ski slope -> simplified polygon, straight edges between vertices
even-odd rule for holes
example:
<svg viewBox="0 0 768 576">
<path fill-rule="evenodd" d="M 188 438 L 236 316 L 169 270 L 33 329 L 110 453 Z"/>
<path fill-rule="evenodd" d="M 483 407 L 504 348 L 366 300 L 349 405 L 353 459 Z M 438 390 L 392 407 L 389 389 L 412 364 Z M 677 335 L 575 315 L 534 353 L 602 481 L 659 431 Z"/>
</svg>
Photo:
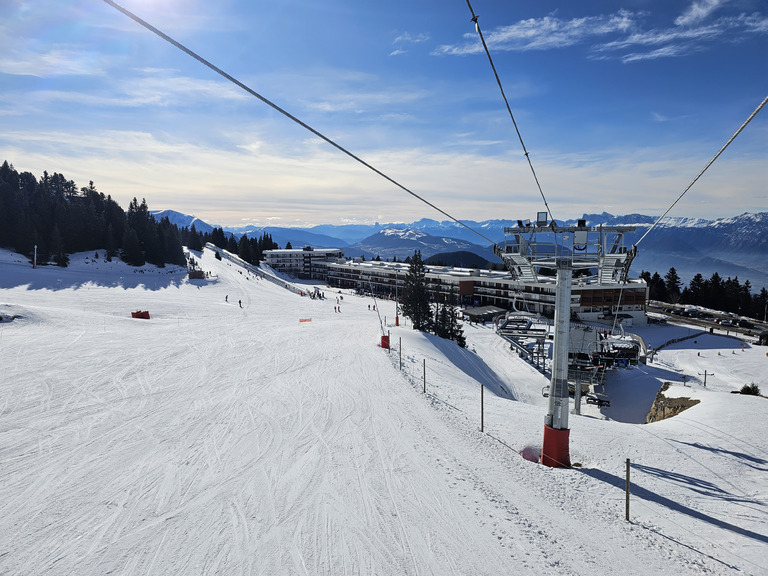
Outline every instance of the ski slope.
<svg viewBox="0 0 768 576">
<path fill-rule="evenodd" d="M 0 250 L 0 557 L 0 574 L 227 574 L 427 575 L 470 574 L 768 574 L 768 440 L 765 434 L 766 399 L 728 393 L 752 381 L 768 392 L 766 350 L 713 334 L 663 349 L 653 364 L 612 374 L 606 389 L 612 396 L 612 408 L 583 407 L 582 416 L 571 415 L 571 459 L 580 468 L 553 470 L 532 462 L 540 446 L 546 402 L 539 392 L 547 380 L 511 353 L 490 327 L 465 326 L 468 348 L 394 324 L 394 304 L 325 289 L 326 300 L 300 297 L 206 251 L 196 258 L 212 278 L 188 281 L 184 269 L 133 268 L 79 253 L 68 268 L 32 268 L 18 255 Z M 675 418 L 648 425 L 639 425 L 662 381 L 681 382 L 681 373 L 691 374 L 690 386 L 671 389 L 702 401 Z M 624 521 L 624 474 L 626 458 L 632 461 L 631 519 Z M 659 343 L 688 328 L 646 327 L 645 339 Z M 382 331 L 391 335 L 392 351 L 379 347 Z M 484 432 L 480 431 L 480 385 L 484 390 Z M 151 320 L 131 319 L 131 311 L 149 310 Z M 712 372 L 704 389 L 695 373 Z"/>
</svg>

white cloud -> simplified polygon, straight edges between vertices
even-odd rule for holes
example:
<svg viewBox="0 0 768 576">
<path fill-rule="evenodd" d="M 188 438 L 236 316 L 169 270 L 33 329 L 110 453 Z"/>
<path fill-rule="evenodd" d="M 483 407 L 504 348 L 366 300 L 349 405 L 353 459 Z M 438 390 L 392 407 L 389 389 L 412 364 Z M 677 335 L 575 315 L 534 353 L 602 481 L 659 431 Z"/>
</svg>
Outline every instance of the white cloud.
<svg viewBox="0 0 768 576">
<path fill-rule="evenodd" d="M 40 174 L 43 170 L 60 171 L 80 185 L 92 179 L 99 190 L 126 206 L 132 197 L 145 197 L 152 208 L 171 208 L 220 224 L 238 224 L 244 218 L 263 223 L 276 219 L 317 223 L 338 222 L 343 218 L 362 221 L 411 221 L 423 217 L 442 218 L 439 214 L 363 166 L 333 150 L 309 143 L 284 156 L 267 145 L 253 149 L 244 144 L 238 151 L 164 139 L 145 132 L 114 131 L 30 133 L 21 131 L 7 136 L 12 145 L 0 146 L 0 156 L 14 162 L 18 169 Z M 587 205 L 619 213 L 661 213 L 700 169 L 711 153 L 699 144 L 678 145 L 641 150 L 628 148 L 572 156 L 555 151 L 539 151 L 535 161 L 544 192 L 557 218 L 580 217 Z M 403 185 L 457 218 L 483 220 L 493 216 L 509 218 L 530 217 L 540 208 L 541 200 L 528 168 L 516 152 L 496 158 L 424 148 L 371 150 L 364 154 L 365 160 Z M 686 202 L 678 208 L 679 214 L 716 218 L 759 209 L 753 192 L 764 187 L 762 159 L 730 155 L 717 162 L 686 196 Z"/>
<path fill-rule="evenodd" d="M 688 47 L 681 45 L 670 45 L 646 52 L 627 53 L 620 59 L 625 63 L 656 59 L 661 58 L 677 57 L 692 52 Z"/>
<path fill-rule="evenodd" d="M 724 0 L 695 0 L 684 13 L 675 20 L 675 24 L 679 26 L 687 26 L 698 23 L 707 17 L 724 3 Z"/>
<path fill-rule="evenodd" d="M 576 18 L 565 20 L 552 16 L 524 20 L 509 26 L 500 27 L 485 34 L 486 42 L 491 49 L 509 51 L 542 50 L 572 46 L 600 36 L 625 32 L 633 26 L 635 15 L 629 11 L 621 10 L 613 15 Z M 457 55 L 477 53 L 483 50 L 476 34 L 465 34 L 466 43 L 459 45 L 445 45 L 438 48 L 434 53 L 439 54 Z"/>
<path fill-rule="evenodd" d="M 12 75 L 33 76 L 37 77 L 70 76 L 76 75 L 87 76 L 100 76 L 105 74 L 104 67 L 104 56 L 68 47 L 57 47 L 45 52 L 37 53 L 29 50 L 13 51 L 8 52 L 0 61 L 0 73 Z"/>
<path fill-rule="evenodd" d="M 491 50 L 502 51 L 516 51 L 560 49 L 580 45 L 590 45 L 592 59 L 619 58 L 625 63 L 664 57 L 678 57 L 705 49 L 713 43 L 725 39 L 731 42 L 739 42 L 754 34 L 765 34 L 768 30 L 768 17 L 759 13 L 724 16 L 712 21 L 706 19 L 724 4 L 724 0 L 698 0 L 689 7 L 686 12 L 675 20 L 674 25 L 664 28 L 642 29 L 642 21 L 647 14 L 622 10 L 610 15 L 590 16 L 565 20 L 552 15 L 524 20 L 508 26 L 503 26 L 485 33 L 486 42 Z M 464 34 L 465 43 L 439 46 L 433 55 L 465 55 L 483 52 L 483 47 L 475 33 Z"/>
<path fill-rule="evenodd" d="M 415 44 L 422 43 L 428 41 L 430 38 L 429 34 L 421 33 L 414 36 L 407 32 L 405 32 L 394 39 L 393 44 Z"/>
</svg>

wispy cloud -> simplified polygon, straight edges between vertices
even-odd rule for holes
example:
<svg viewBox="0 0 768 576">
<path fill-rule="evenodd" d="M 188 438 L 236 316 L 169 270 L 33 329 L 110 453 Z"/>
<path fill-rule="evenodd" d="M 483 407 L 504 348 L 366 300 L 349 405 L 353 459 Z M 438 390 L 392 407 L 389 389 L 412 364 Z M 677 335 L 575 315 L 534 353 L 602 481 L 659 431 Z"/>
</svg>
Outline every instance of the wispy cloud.
<svg viewBox="0 0 768 576">
<path fill-rule="evenodd" d="M 427 41 L 431 38 L 428 34 L 422 33 L 415 35 L 406 32 L 396 37 L 393 43 L 396 44 L 415 44 L 422 43 Z"/>
<path fill-rule="evenodd" d="M 28 50 L 9 50 L 0 60 L 0 73 L 12 75 L 43 77 L 64 76 L 100 76 L 105 74 L 105 56 L 71 47 L 58 47 L 44 52 L 36 52 Z"/>
<path fill-rule="evenodd" d="M 621 9 L 617 14 L 577 18 L 566 20 L 551 16 L 535 19 L 528 19 L 509 26 L 500 27 L 485 34 L 486 42 L 491 49 L 507 51 L 545 50 L 573 46 L 605 35 L 625 32 L 634 26 L 635 14 Z M 444 45 L 437 48 L 434 53 L 438 54 L 455 55 L 472 54 L 482 51 L 482 46 L 474 33 L 469 33 L 464 36 L 467 42 L 456 45 Z"/>
<path fill-rule="evenodd" d="M 524 20 L 508 26 L 503 26 L 484 33 L 489 49 L 497 51 L 519 51 L 560 49 L 580 45 L 588 46 L 590 57 L 594 59 L 619 59 L 626 63 L 649 59 L 676 57 L 707 49 L 717 41 L 741 42 L 751 35 L 768 33 L 768 17 L 761 13 L 725 15 L 712 20 L 711 16 L 726 4 L 726 0 L 696 0 L 667 27 L 644 28 L 644 23 L 649 17 L 648 13 L 620 10 L 613 14 L 576 18 L 565 20 L 552 15 Z M 442 45 L 432 52 L 436 55 L 463 55 L 479 53 L 483 50 L 476 33 L 464 34 L 464 42 L 450 45 Z"/>
<path fill-rule="evenodd" d="M 426 42 L 430 39 L 430 35 L 423 33 L 413 35 L 407 32 L 404 32 L 396 37 L 393 42 L 397 47 L 396 49 L 389 53 L 390 56 L 396 56 L 408 53 L 407 47 L 412 45 L 419 44 Z"/>
<path fill-rule="evenodd" d="M 395 88 L 391 90 L 382 92 L 377 90 L 364 91 L 334 92 L 330 97 L 316 100 L 307 104 L 307 108 L 327 112 L 335 112 L 342 111 L 358 113 L 368 112 L 391 106 L 398 107 L 407 102 L 412 102 L 424 99 L 428 96 L 428 92 L 422 89 L 404 88 L 400 89 Z"/>
<path fill-rule="evenodd" d="M 682 56 L 707 49 L 717 41 L 726 40 L 732 42 L 738 42 L 745 39 L 751 34 L 758 34 L 768 32 L 768 18 L 758 14 L 747 15 L 742 14 L 731 17 L 722 17 L 707 23 L 686 19 L 689 24 L 660 29 L 635 32 L 623 38 L 593 47 L 593 56 L 599 57 L 620 58 L 624 63 L 650 59 Z"/>
<path fill-rule="evenodd" d="M 147 200 L 153 208 L 172 208 L 220 224 L 240 223 L 244 217 L 265 224 L 276 219 L 321 222 L 344 219 L 370 221 L 375 216 L 382 221 L 411 221 L 425 216 L 424 206 L 352 161 L 339 161 L 338 153 L 311 144 L 295 148 L 291 156 L 276 154 L 271 139 L 265 145 L 218 148 L 138 131 L 34 132 L 19 130 L 9 135 L 14 147 L 0 147 L 0 156 L 16 162 L 17 168 L 39 174 L 44 170 L 60 171 L 80 184 L 92 179 L 99 189 L 126 206 L 132 197 L 147 196 L 147 182 L 153 183 Z M 542 150 L 537 157 L 546 195 L 557 208 L 557 217 L 574 217 L 583 213 L 585 196 L 601 208 L 618 212 L 660 212 L 701 167 L 703 151 L 694 143 L 690 146 L 673 145 L 665 149 L 612 149 L 569 156 L 557 150 Z M 365 159 L 428 199 L 439 199 L 440 206 L 471 219 L 487 219 L 489 214 L 510 214 L 510 190 L 515 190 L 514 209 L 517 214 L 530 215 L 540 209 L 540 199 L 526 166 L 508 156 L 494 157 L 447 151 L 443 147 L 370 150 Z M 685 201 L 712 202 L 710 216 L 723 216 L 723 189 L 746 210 L 758 211 L 760 201 L 753 198 L 764 182 L 763 157 L 731 158 L 699 183 Z M 329 219 L 329 210 L 339 216 Z M 379 202 L 383 196 L 394 201 Z"/>
<path fill-rule="evenodd" d="M 721 5 L 724 3 L 724 0 L 698 0 L 693 3 L 684 13 L 675 20 L 675 24 L 679 26 L 686 26 L 699 23 L 707 17 Z"/>
</svg>

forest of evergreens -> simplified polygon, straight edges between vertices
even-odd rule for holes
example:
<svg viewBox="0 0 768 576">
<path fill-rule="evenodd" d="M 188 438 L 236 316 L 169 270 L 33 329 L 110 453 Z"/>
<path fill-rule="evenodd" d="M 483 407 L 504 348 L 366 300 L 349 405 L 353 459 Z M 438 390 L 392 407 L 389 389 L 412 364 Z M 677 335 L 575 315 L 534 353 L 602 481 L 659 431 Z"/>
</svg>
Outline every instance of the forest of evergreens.
<svg viewBox="0 0 768 576">
<path fill-rule="evenodd" d="M 761 320 L 765 318 L 768 310 L 768 290 L 762 288 L 758 294 L 753 294 L 751 284 L 748 280 L 741 283 L 737 277 L 724 279 L 715 271 L 709 279 L 705 279 L 702 274 L 696 274 L 687 286 L 683 285 L 674 267 L 662 278 L 658 272 L 652 273 L 643 270 L 639 276 L 648 284 L 648 299 L 675 304 L 699 306 L 720 311 L 733 313 Z"/>
<path fill-rule="evenodd" d="M 103 249 L 108 260 L 118 257 L 134 267 L 148 263 L 160 266 L 167 264 L 186 265 L 182 245 L 192 250 L 199 250 L 208 241 L 239 256 L 250 263 L 257 264 L 265 250 L 279 247 L 265 233 L 259 238 L 249 238 L 244 235 L 238 240 L 224 232 L 222 228 L 216 228 L 209 234 L 201 234 L 194 227 L 181 229 L 165 218 L 157 220 L 151 214 L 145 200 L 139 201 L 134 197 L 126 211 L 108 195 L 99 192 L 92 181 L 87 186 L 78 189 L 75 182 L 58 173 L 50 175 L 46 171 L 39 179 L 29 172 L 18 172 L 6 160 L 0 167 L 0 247 L 9 248 L 32 259 L 36 246 L 38 263 L 67 266 L 71 253 Z"/>
</svg>

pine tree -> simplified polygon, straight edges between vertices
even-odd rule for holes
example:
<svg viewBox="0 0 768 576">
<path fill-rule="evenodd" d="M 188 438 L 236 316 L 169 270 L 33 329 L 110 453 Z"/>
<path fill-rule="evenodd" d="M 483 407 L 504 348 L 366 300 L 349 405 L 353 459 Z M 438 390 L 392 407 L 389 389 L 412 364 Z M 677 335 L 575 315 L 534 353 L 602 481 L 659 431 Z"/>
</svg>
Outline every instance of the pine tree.
<svg viewBox="0 0 768 576">
<path fill-rule="evenodd" d="M 447 316 L 446 304 L 435 304 L 435 312 L 433 326 L 433 333 L 442 338 L 450 338 L 448 314 Z"/>
<path fill-rule="evenodd" d="M 181 236 L 178 227 L 170 223 L 169 219 L 166 216 L 161 223 L 161 228 L 163 229 L 165 238 L 165 262 L 181 266 L 186 266 L 186 259 L 181 241 Z"/>
<path fill-rule="evenodd" d="M 69 263 L 69 258 L 64 249 L 63 243 L 58 226 L 55 225 L 52 234 L 51 244 L 52 248 L 53 258 L 56 265 L 62 267 L 67 267 Z"/>
<path fill-rule="evenodd" d="M 456 305 L 454 304 L 455 300 L 455 293 L 452 285 L 449 294 L 448 301 L 446 305 L 447 306 L 449 325 L 449 338 L 456 341 L 458 345 L 462 348 L 466 346 L 466 339 L 464 335 L 462 326 L 458 322 Z"/>
<path fill-rule="evenodd" d="M 246 262 L 252 263 L 252 256 L 251 245 L 247 236 L 243 233 L 238 244 L 237 254 L 240 258 Z"/>
<path fill-rule="evenodd" d="M 705 287 L 705 281 L 702 274 L 698 273 L 692 278 L 689 284 L 690 301 L 686 301 L 683 303 L 692 304 L 701 304 L 704 297 Z"/>
<path fill-rule="evenodd" d="M 420 251 L 416 250 L 410 261 L 410 266 L 405 278 L 401 302 L 402 313 L 411 319 L 414 329 L 425 331 L 429 330 L 431 322 L 431 310 L 426 279 L 426 269 L 422 260 Z"/>
<path fill-rule="evenodd" d="M 134 266 L 143 266 L 145 263 L 143 252 L 136 231 L 132 228 L 128 226 L 124 239 L 122 258 L 127 264 Z"/>
<path fill-rule="evenodd" d="M 222 228 L 220 227 L 215 227 L 211 233 L 210 242 L 219 248 L 226 249 L 227 245 L 227 239 Z"/>
<path fill-rule="evenodd" d="M 681 289 L 681 282 L 679 277 L 675 268 L 671 267 L 664 278 L 667 294 L 667 301 L 674 304 L 678 303 L 680 301 Z"/>
<path fill-rule="evenodd" d="M 660 301 L 667 301 L 667 289 L 664 281 L 656 271 L 651 278 L 649 285 L 649 299 Z"/>
<path fill-rule="evenodd" d="M 199 234 L 194 224 L 193 223 L 189 231 L 187 241 L 187 246 L 189 250 L 198 251 L 202 251 L 203 247 L 201 239 Z"/>
</svg>

